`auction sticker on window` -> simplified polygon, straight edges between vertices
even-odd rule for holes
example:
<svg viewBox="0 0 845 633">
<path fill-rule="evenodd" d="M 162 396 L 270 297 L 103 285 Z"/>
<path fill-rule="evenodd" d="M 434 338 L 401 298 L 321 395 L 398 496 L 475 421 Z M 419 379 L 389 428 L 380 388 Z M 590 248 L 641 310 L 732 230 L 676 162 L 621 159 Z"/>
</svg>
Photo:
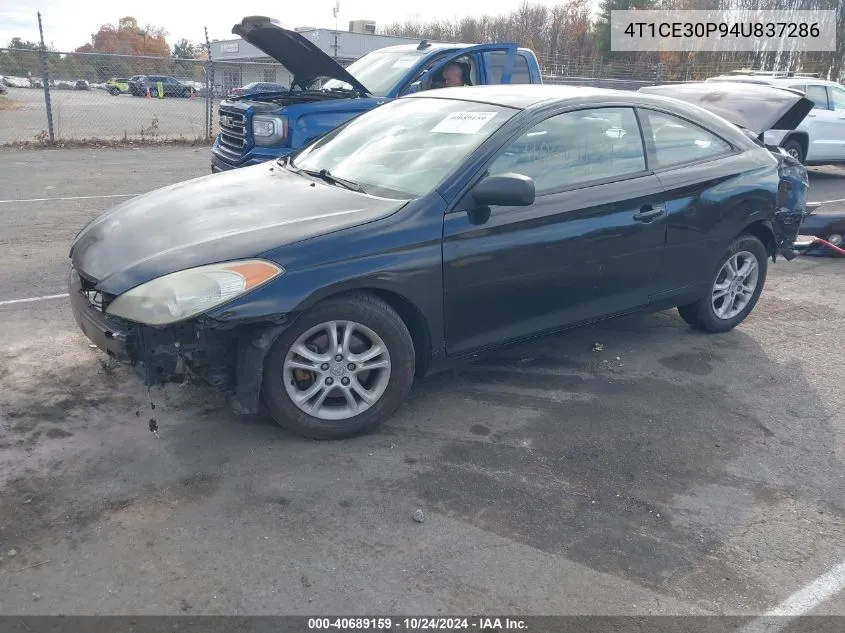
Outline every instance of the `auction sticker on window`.
<svg viewBox="0 0 845 633">
<path fill-rule="evenodd" d="M 484 125 L 496 116 L 497 112 L 453 112 L 435 126 L 430 132 L 435 133 L 462 134 L 470 135 L 474 134 L 481 130 Z"/>
</svg>

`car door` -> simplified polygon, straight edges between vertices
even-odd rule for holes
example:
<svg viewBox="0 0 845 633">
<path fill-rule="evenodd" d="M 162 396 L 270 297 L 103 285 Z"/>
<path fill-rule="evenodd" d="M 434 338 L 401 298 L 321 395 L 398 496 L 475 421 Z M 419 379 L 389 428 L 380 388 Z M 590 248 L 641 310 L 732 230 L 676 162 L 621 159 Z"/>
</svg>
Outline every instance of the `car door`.
<svg viewBox="0 0 845 633">
<path fill-rule="evenodd" d="M 726 235 L 723 229 L 726 221 L 723 197 L 729 197 L 730 188 L 726 183 L 749 168 L 748 160 L 726 140 L 701 126 L 696 122 L 655 109 L 639 107 L 638 111 L 649 154 L 649 165 L 665 188 L 664 204 L 666 213 L 667 231 L 664 260 L 654 286 L 653 301 L 661 301 L 676 295 L 697 291 L 698 286 L 709 281 L 714 266 L 734 234 Z"/>
<path fill-rule="evenodd" d="M 512 140 L 486 165 L 487 174 L 519 173 L 534 179 L 537 198 L 531 206 L 475 208 L 470 194 L 466 194 L 444 218 L 443 254 L 444 272 L 444 311 L 448 354 L 456 355 L 635 308 L 648 302 L 651 284 L 659 269 L 665 238 L 666 224 L 662 209 L 662 190 L 659 180 L 649 171 L 636 114 L 633 108 L 584 108 L 544 116 Z"/>
<path fill-rule="evenodd" d="M 441 72 L 446 65 L 455 61 L 464 62 L 470 65 L 473 84 L 485 84 L 487 80 L 481 67 L 483 54 L 493 52 L 504 53 L 506 57 L 504 61 L 499 83 L 510 83 L 510 79 L 518 46 L 512 43 L 502 43 L 498 44 L 485 44 L 466 47 L 452 53 L 438 57 L 435 62 L 415 75 L 400 92 L 401 95 L 417 92 L 435 87 Z"/>
<path fill-rule="evenodd" d="M 827 84 L 828 105 L 827 109 L 816 114 L 819 139 L 824 141 L 826 158 L 837 160 L 845 160 L 845 89 Z"/>
<path fill-rule="evenodd" d="M 839 152 L 838 147 L 840 143 L 837 139 L 836 123 L 843 123 L 837 117 L 843 113 L 837 113 L 833 111 L 827 87 L 823 84 L 815 84 L 809 81 L 806 85 L 806 96 L 815 102 L 816 106 L 806 117 L 803 123 L 807 128 L 809 137 L 809 145 L 806 159 L 814 161 L 836 159 Z"/>
<path fill-rule="evenodd" d="M 182 85 L 178 81 L 171 77 L 165 77 L 164 80 L 165 91 L 168 96 L 181 96 L 182 90 Z"/>
</svg>

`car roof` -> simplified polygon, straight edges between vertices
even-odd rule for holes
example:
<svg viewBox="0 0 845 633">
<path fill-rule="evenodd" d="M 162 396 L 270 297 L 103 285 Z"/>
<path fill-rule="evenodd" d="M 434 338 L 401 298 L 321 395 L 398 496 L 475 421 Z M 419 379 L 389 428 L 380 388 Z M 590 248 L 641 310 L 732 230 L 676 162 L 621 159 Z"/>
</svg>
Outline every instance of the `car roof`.
<svg viewBox="0 0 845 633">
<path fill-rule="evenodd" d="M 598 98 L 605 97 L 609 100 L 621 99 L 633 103 L 646 103 L 663 102 L 662 98 L 631 91 L 583 86 L 547 84 L 502 84 L 494 85 L 464 86 L 429 90 L 409 95 L 402 98 L 443 98 L 487 103 L 521 109 L 526 109 L 548 101 L 561 101 L 583 99 L 593 101 Z"/>
<path fill-rule="evenodd" d="M 381 48 L 373 52 L 418 52 L 422 54 L 443 50 L 457 50 L 477 46 L 481 44 L 464 43 L 434 42 L 428 42 L 428 47 L 419 50 L 419 44 L 400 44 Z M 524 52 L 532 52 L 531 50 L 523 47 L 518 47 L 518 50 Z"/>
<path fill-rule="evenodd" d="M 719 81 L 733 81 L 751 83 L 755 83 L 778 86 L 783 85 L 793 85 L 803 83 L 808 83 L 826 85 L 840 86 L 842 85 L 834 81 L 806 75 L 780 76 L 772 76 L 751 74 L 749 75 L 725 75 L 708 78 L 706 81 L 714 82 Z"/>
</svg>

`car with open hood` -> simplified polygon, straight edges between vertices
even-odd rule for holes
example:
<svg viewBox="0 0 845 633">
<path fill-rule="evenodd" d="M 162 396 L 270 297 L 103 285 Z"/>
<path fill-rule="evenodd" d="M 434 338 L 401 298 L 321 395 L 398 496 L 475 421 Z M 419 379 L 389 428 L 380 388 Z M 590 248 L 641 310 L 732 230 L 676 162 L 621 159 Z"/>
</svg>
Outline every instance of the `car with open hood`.
<svg viewBox="0 0 845 633">
<path fill-rule="evenodd" d="M 276 159 L 292 152 L 350 119 L 401 95 L 441 87 L 443 69 L 451 63 L 456 63 L 461 70 L 463 85 L 517 84 L 542 84 L 539 64 L 533 52 L 514 43 L 466 44 L 422 41 L 418 44 L 391 46 L 372 51 L 345 68 L 302 33 L 284 27 L 277 21 L 267 17 L 250 16 L 233 27 L 232 32 L 280 63 L 288 70 L 292 77 L 289 89 L 227 98 L 219 106 L 219 131 L 212 148 L 211 172 L 225 171 Z"/>
<path fill-rule="evenodd" d="M 72 312 L 83 333 L 106 354 L 131 364 L 148 386 L 182 380 L 186 374 L 226 392 L 236 413 L 257 413 L 260 402 L 277 422 L 299 433 L 315 438 L 343 438 L 380 426 L 403 402 L 416 378 L 519 341 L 627 313 L 675 308 L 693 328 L 724 333 L 746 320 L 764 288 L 769 260 L 790 257 L 807 196 L 806 168 L 778 148 L 769 149 L 725 119 L 698 105 L 658 95 L 581 86 L 461 86 L 404 96 L 358 116 L 284 159 L 174 184 L 122 203 L 86 224 L 71 244 L 69 289 Z"/>
</svg>

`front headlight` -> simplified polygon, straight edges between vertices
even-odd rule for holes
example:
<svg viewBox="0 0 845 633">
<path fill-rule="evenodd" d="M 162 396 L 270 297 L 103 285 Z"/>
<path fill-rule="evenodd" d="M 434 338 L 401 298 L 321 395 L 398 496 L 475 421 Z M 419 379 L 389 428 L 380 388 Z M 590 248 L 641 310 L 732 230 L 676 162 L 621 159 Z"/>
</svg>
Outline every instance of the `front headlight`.
<svg viewBox="0 0 845 633">
<path fill-rule="evenodd" d="M 256 145 L 268 146 L 275 145 L 283 141 L 287 136 L 287 118 L 283 117 L 275 117 L 257 115 L 252 118 L 252 132 Z"/>
<path fill-rule="evenodd" d="M 172 273 L 145 283 L 122 294 L 112 301 L 106 312 L 112 315 L 148 325 L 167 325 L 196 316 L 244 294 L 283 274 L 285 269 L 264 260 L 244 260 L 203 266 Z"/>
</svg>

